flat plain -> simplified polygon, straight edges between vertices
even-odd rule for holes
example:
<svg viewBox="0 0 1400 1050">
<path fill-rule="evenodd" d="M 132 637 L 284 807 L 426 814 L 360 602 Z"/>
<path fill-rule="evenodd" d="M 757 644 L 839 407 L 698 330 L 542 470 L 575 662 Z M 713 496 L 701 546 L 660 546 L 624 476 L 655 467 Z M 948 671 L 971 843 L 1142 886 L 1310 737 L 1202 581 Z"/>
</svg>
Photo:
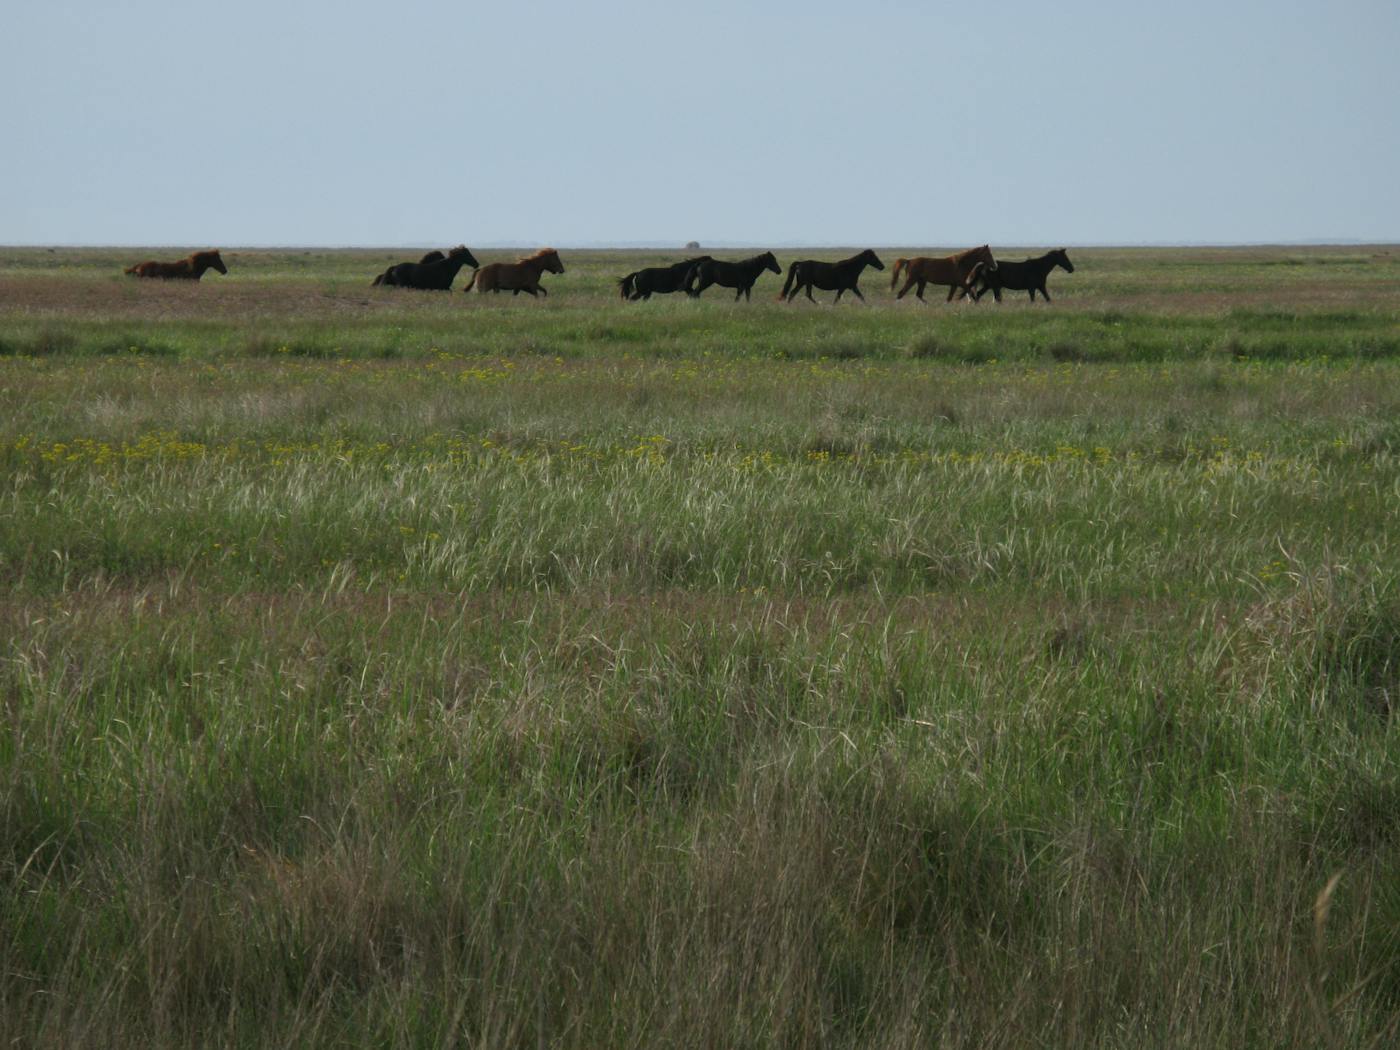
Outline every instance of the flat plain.
<svg viewBox="0 0 1400 1050">
<path fill-rule="evenodd" d="M 1077 272 L 1050 275 L 1051 304 L 893 301 L 886 274 L 867 272 L 864 305 L 778 304 L 771 273 L 738 305 L 724 292 L 622 303 L 614 279 L 684 253 L 566 252 L 547 299 L 369 288 L 385 265 L 446 244 L 382 251 L 225 251 L 230 272 L 195 284 L 128 279 L 121 267 L 185 251 L 0 248 L 0 1043 L 29 1046 L 900 1047 L 1389 1047 L 1400 1033 L 1400 536 L 1400 251 L 1389 247 L 1069 250 Z M 780 262 L 852 252 L 778 251 Z"/>
</svg>

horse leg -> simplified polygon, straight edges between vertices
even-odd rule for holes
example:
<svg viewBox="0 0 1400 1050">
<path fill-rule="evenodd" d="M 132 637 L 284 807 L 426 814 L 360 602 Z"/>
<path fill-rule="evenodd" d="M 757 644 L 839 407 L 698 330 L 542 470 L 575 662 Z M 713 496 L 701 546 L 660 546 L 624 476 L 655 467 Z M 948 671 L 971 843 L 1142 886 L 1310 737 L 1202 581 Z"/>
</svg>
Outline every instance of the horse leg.
<svg viewBox="0 0 1400 1050">
<path fill-rule="evenodd" d="M 741 286 L 740 288 L 736 288 L 736 292 L 734 298 L 734 302 L 737 302 L 743 294 L 744 290 Z"/>
<path fill-rule="evenodd" d="M 1045 286 L 1043 284 L 1039 290 L 1043 299 L 1047 302 L 1051 301 Z"/>
<path fill-rule="evenodd" d="M 812 284 L 809 282 L 804 286 L 807 298 L 814 303 L 817 303 L 812 294 Z"/>
<path fill-rule="evenodd" d="M 896 295 L 896 299 L 902 299 L 904 296 L 916 282 L 914 275 L 910 274 L 905 284 Z M 921 298 L 921 288 L 916 294 Z"/>
<path fill-rule="evenodd" d="M 921 301 L 926 303 L 927 301 L 924 296 L 924 291 L 926 287 L 926 282 L 920 279 L 916 292 L 916 297 Z"/>
<path fill-rule="evenodd" d="M 843 287 L 837 289 L 835 297 L 833 301 L 833 305 L 837 304 L 845 290 Z"/>
</svg>

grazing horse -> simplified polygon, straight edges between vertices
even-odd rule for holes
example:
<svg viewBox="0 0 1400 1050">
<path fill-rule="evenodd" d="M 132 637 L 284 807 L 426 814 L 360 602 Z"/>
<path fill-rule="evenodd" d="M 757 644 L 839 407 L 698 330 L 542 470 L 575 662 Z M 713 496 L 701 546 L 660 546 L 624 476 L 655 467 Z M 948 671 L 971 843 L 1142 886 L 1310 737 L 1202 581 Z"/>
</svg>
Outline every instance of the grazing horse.
<svg viewBox="0 0 1400 1050">
<path fill-rule="evenodd" d="M 1074 273 L 1074 267 L 1068 257 L 1065 249 L 1057 249 L 1039 257 L 1017 262 L 1000 262 L 990 266 L 978 266 L 972 279 L 981 281 L 981 287 L 974 294 L 974 300 L 980 299 L 988 290 L 992 291 L 997 302 L 1001 302 L 1002 289 L 1028 290 L 1031 302 L 1035 302 L 1035 294 L 1037 289 L 1047 302 L 1051 301 L 1046 288 L 1046 280 L 1049 273 L 1057 265 L 1069 273 Z"/>
<path fill-rule="evenodd" d="M 699 263 L 686 277 L 686 292 L 697 297 L 713 284 L 737 290 L 733 301 L 738 301 L 741 295 L 748 301 L 751 293 L 751 288 L 763 271 L 768 270 L 780 276 L 782 272 L 772 251 L 737 262 L 707 260 Z"/>
<path fill-rule="evenodd" d="M 459 246 L 451 249 L 444 258 L 438 253 L 428 253 L 440 255 L 436 260 L 414 263 L 401 263 L 388 268 L 375 283 L 393 287 L 448 291 L 462 266 L 469 265 L 474 268 L 480 265 L 467 247 Z"/>
<path fill-rule="evenodd" d="M 625 300 L 649 299 L 652 294 L 668 294 L 683 290 L 693 295 L 685 286 L 691 272 L 698 263 L 713 261 L 709 255 L 689 259 L 669 266 L 645 268 L 629 274 L 617 280 L 621 296 Z"/>
<path fill-rule="evenodd" d="M 419 265 L 441 261 L 446 258 L 440 250 L 429 250 L 419 261 Z M 393 286 L 393 282 L 390 276 L 395 267 L 391 266 L 375 278 L 373 286 L 389 285 Z"/>
<path fill-rule="evenodd" d="M 856 284 L 864 268 L 868 265 L 880 270 L 885 268 L 873 250 L 867 249 L 857 255 L 834 263 L 812 260 L 799 260 L 790 265 L 784 286 L 779 296 L 780 301 L 794 299 L 800 291 L 805 291 L 809 300 L 816 302 L 811 293 L 814 286 L 821 290 L 836 290 L 837 294 L 832 304 L 839 302 L 842 292 L 851 290 L 863 302 L 864 298 Z"/>
<path fill-rule="evenodd" d="M 972 294 L 973 272 L 980 265 L 986 269 L 996 265 L 988 245 L 944 257 L 917 257 L 909 259 L 897 259 L 892 269 L 891 289 L 895 288 L 902 270 L 907 272 L 907 280 L 895 297 L 901 298 L 917 284 L 916 295 L 923 302 L 926 284 L 949 285 L 947 301 L 951 301 L 956 292 L 960 297 Z"/>
<path fill-rule="evenodd" d="M 533 296 L 540 294 L 548 295 L 547 290 L 540 285 L 541 272 L 547 271 L 557 274 L 565 272 L 557 251 L 551 248 L 544 248 L 513 263 L 495 263 L 487 265 L 478 270 L 473 279 L 476 288 L 480 293 L 510 290 L 514 296 L 523 290 Z M 469 291 L 473 284 L 468 284 L 463 291 Z"/>
<path fill-rule="evenodd" d="M 137 264 L 125 270 L 126 274 L 146 278 L 162 278 L 199 280 L 207 270 L 214 269 L 226 276 L 227 270 L 218 250 L 197 251 L 185 259 L 171 263 L 148 261 Z"/>
</svg>

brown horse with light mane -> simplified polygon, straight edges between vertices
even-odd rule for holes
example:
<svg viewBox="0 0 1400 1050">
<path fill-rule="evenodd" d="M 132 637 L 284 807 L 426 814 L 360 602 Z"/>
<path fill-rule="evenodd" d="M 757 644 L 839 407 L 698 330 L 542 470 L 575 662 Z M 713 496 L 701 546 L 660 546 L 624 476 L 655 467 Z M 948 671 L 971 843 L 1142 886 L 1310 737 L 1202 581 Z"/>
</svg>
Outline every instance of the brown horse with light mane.
<svg viewBox="0 0 1400 1050">
<path fill-rule="evenodd" d="M 972 294 L 973 271 L 979 263 L 988 268 L 994 267 L 995 263 L 988 244 L 949 256 L 934 258 L 930 257 L 898 258 L 892 269 L 891 289 L 894 288 L 902 271 L 907 274 L 906 282 L 895 298 L 903 298 L 910 288 L 917 285 L 916 294 L 920 300 L 924 300 L 923 292 L 927 284 L 949 285 L 947 301 L 951 301 L 957 292 L 961 297 Z"/>
<path fill-rule="evenodd" d="M 207 270 L 214 269 L 221 274 L 227 274 L 227 270 L 218 250 L 197 251 L 185 259 L 171 263 L 152 261 L 143 262 L 126 269 L 125 274 L 146 278 L 187 279 L 198 281 Z"/>
<path fill-rule="evenodd" d="M 565 272 L 557 251 L 551 248 L 544 248 L 513 263 L 494 263 L 481 267 L 463 291 L 469 291 L 474 285 L 480 293 L 510 290 L 514 296 L 524 291 L 534 296 L 541 294 L 548 295 L 547 291 L 540 283 L 541 274 L 545 271 L 557 274 Z"/>
</svg>

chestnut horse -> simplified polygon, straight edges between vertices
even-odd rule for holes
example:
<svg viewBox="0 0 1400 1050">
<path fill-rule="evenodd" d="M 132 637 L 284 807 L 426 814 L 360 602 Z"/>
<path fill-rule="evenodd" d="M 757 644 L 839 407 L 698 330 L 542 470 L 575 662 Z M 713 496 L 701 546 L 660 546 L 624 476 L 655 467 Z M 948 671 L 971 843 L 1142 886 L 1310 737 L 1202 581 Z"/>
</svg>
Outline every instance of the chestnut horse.
<svg viewBox="0 0 1400 1050">
<path fill-rule="evenodd" d="M 424 264 L 441 261 L 446 258 L 443 252 L 436 250 L 431 250 L 420 257 L 419 264 Z M 387 283 L 392 285 L 390 275 L 395 266 L 391 266 L 375 278 L 372 286 L 379 286 Z"/>
<path fill-rule="evenodd" d="M 960 297 L 972 294 L 973 273 L 979 264 L 984 268 L 993 268 L 996 264 L 988 245 L 951 255 L 935 258 L 926 257 L 904 258 L 897 259 L 892 269 L 891 289 L 898 281 L 901 271 L 907 272 L 907 280 L 895 298 L 902 298 L 913 286 L 917 285 L 916 296 L 923 301 L 926 284 L 949 285 L 947 301 L 951 301 L 957 292 Z"/>
<path fill-rule="evenodd" d="M 1002 289 L 1029 291 L 1031 301 L 1035 302 L 1035 294 L 1038 290 L 1047 302 L 1051 301 L 1046 288 L 1046 280 L 1049 273 L 1057 265 L 1069 273 L 1074 273 L 1074 267 L 1063 248 L 1049 252 L 1040 257 L 1012 263 L 1000 262 L 990 267 L 979 266 L 974 268 L 972 279 L 981 282 L 981 286 L 974 294 L 974 300 L 979 300 L 988 290 L 992 291 L 997 302 L 1001 302 Z"/>
<path fill-rule="evenodd" d="M 523 290 L 533 296 L 540 294 L 548 295 L 547 290 L 540 285 L 541 272 L 547 271 L 557 274 L 565 273 L 556 249 L 544 248 L 513 263 L 495 263 L 486 265 L 477 271 L 472 282 L 463 289 L 468 292 L 474 284 L 479 292 L 497 292 L 509 290 L 516 296 Z"/>
<path fill-rule="evenodd" d="M 838 302 L 843 292 L 850 289 L 863 303 L 864 299 L 857 285 L 858 279 L 867 265 L 883 271 L 883 264 L 873 250 L 867 249 L 858 255 L 833 263 L 814 260 L 798 260 L 790 265 L 784 286 L 779 296 L 779 301 L 795 299 L 799 292 L 805 291 L 809 300 L 816 302 L 811 293 L 813 287 L 823 290 L 836 290 L 837 294 L 832 304 Z"/>
<path fill-rule="evenodd" d="M 221 274 L 227 274 L 227 270 L 218 250 L 197 251 L 185 259 L 171 263 L 148 261 L 137 264 L 125 270 L 126 274 L 146 278 L 159 278 L 186 279 L 198 281 L 207 270 L 214 269 Z"/>
</svg>

